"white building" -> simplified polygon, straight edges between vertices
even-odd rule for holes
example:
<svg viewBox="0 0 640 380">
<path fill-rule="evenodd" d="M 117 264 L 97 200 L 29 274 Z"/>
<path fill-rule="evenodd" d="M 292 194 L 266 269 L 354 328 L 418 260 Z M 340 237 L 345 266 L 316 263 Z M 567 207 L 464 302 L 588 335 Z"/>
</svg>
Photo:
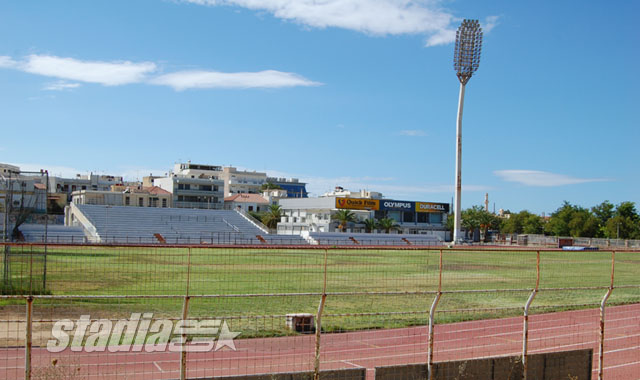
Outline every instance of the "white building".
<svg viewBox="0 0 640 380">
<path fill-rule="evenodd" d="M 174 171 L 169 173 L 167 177 L 145 177 L 143 183 L 146 185 L 153 185 L 170 192 L 173 196 L 172 202 L 174 207 L 181 208 L 189 208 L 222 209 L 224 205 L 224 183 L 219 177 L 221 170 L 220 166 L 193 164 L 189 163 L 182 163 L 174 165 Z"/>
<path fill-rule="evenodd" d="M 25 175 L 21 173 L 20 167 L 8 164 L 4 164 L 0 163 L 0 212 L 4 213 L 7 209 L 15 211 L 22 207 L 41 213 L 45 212 L 47 205 L 46 182 L 45 177 L 38 175 Z"/>
<path fill-rule="evenodd" d="M 395 220 L 399 227 L 393 232 L 405 234 L 423 234 L 437 236 L 443 240 L 447 239 L 448 232 L 445 226 L 447 215 L 449 211 L 449 204 L 444 203 L 422 202 L 372 198 L 354 198 L 350 192 L 348 197 L 330 196 L 315 198 L 289 199 L 281 199 L 279 203 L 283 212 L 283 216 L 278 226 L 278 234 L 299 234 L 303 232 L 338 232 L 339 221 L 331 219 L 339 210 L 350 210 L 355 214 L 357 222 L 347 224 L 347 232 L 357 233 L 366 232 L 363 220 L 389 218 Z M 368 194 L 375 195 L 380 193 Z"/>
<path fill-rule="evenodd" d="M 336 207 L 336 197 L 319 197 L 315 198 L 292 198 L 280 199 L 279 204 L 282 210 L 283 215 L 277 229 L 277 234 L 294 235 L 298 235 L 302 232 L 336 232 L 339 222 L 332 220 L 332 216 L 339 210 Z M 373 217 L 373 211 L 365 210 L 352 210 L 360 221 Z"/>
<path fill-rule="evenodd" d="M 233 167 L 224 167 L 220 177 L 224 182 L 224 193 L 226 198 L 235 194 L 260 194 L 262 185 L 264 185 L 267 181 L 267 177 L 266 173 L 253 171 L 240 171 Z"/>
<path fill-rule="evenodd" d="M 383 194 L 379 192 L 364 190 L 362 189 L 356 192 L 345 189 L 340 186 L 336 186 L 333 191 L 329 192 L 323 194 L 322 197 L 334 197 L 357 198 L 379 199 L 383 199 Z"/>
<path fill-rule="evenodd" d="M 63 193 L 67 195 L 67 200 L 71 202 L 72 194 L 73 192 L 83 190 L 106 191 L 110 191 L 112 185 L 116 185 L 123 184 L 123 176 L 101 175 L 91 173 L 88 175 L 77 174 L 75 178 L 66 178 L 51 176 L 49 178 L 49 188 L 52 193 Z"/>
<path fill-rule="evenodd" d="M 7 178 L 10 176 L 16 176 L 20 171 L 20 167 L 8 164 L 0 163 L 0 173 L 3 177 Z"/>
<path fill-rule="evenodd" d="M 172 207 L 172 194 L 165 190 L 156 186 L 151 187 L 131 186 L 126 187 L 118 185 L 112 187 L 111 191 L 78 190 L 72 193 L 72 202 L 77 205 L 83 204 L 119 206 L 146 207 L 154 207 L 165 208 Z"/>
<path fill-rule="evenodd" d="M 264 212 L 268 210 L 270 205 L 269 201 L 264 198 L 258 194 L 236 194 L 231 196 L 224 198 L 224 203 L 225 209 L 230 210 L 235 210 L 247 212 Z"/>
</svg>

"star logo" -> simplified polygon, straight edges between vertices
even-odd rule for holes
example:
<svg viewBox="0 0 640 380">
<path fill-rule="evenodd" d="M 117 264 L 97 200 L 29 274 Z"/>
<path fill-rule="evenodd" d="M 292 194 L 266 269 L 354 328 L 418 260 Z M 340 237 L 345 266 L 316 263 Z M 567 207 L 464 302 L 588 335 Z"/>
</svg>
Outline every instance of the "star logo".
<svg viewBox="0 0 640 380">
<path fill-rule="evenodd" d="M 230 331 L 226 322 L 224 321 L 221 328 L 220 332 L 214 351 L 218 351 L 224 347 L 227 347 L 234 351 L 236 350 L 235 344 L 233 339 L 242 333 L 238 332 L 234 332 Z"/>
</svg>

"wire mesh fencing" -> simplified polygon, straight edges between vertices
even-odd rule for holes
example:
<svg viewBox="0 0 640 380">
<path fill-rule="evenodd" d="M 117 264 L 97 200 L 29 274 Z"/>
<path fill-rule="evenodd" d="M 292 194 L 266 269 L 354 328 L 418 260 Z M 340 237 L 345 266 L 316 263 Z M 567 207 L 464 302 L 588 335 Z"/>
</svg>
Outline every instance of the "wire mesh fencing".
<svg viewBox="0 0 640 380">
<path fill-rule="evenodd" d="M 432 379 L 462 379 L 478 361 L 490 358 L 493 367 L 534 379 L 541 363 L 559 363 L 563 360 L 545 356 L 564 351 L 588 350 L 593 378 L 628 379 L 640 372 L 640 252 L 625 251 L 570 252 L 554 250 L 442 249 L 413 247 L 404 249 L 290 248 L 271 246 L 256 248 L 220 248 L 195 246 L 21 245 L 3 245 L 2 282 L 0 301 L 0 379 L 149 379 L 228 378 L 269 379 L 294 374 L 300 378 L 352 379 L 409 378 L 417 373 Z"/>
</svg>

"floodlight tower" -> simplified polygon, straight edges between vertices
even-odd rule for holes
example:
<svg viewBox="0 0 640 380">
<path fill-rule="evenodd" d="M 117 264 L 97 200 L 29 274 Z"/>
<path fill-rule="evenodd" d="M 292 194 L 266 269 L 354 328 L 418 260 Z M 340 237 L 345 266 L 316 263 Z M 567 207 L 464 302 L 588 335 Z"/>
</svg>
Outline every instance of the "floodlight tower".
<svg viewBox="0 0 640 380">
<path fill-rule="evenodd" d="M 462 239 L 460 235 L 461 231 L 461 157 L 462 137 L 461 133 L 465 86 L 473 74 L 478 69 L 481 54 L 482 36 L 482 30 L 477 20 L 471 20 L 465 19 L 456 32 L 456 39 L 454 53 L 454 68 L 460 83 L 460 89 L 457 119 L 456 137 L 456 177 L 454 227 L 454 233 L 453 242 L 458 244 Z"/>
</svg>

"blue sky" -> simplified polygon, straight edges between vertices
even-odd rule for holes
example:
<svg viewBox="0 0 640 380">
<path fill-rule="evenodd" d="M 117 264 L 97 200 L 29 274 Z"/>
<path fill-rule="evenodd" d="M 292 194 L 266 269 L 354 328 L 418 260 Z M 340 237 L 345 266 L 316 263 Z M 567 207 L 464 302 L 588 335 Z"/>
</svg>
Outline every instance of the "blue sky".
<svg viewBox="0 0 640 380">
<path fill-rule="evenodd" d="M 92 171 L 134 178 L 167 172 L 178 161 L 230 165 L 309 181 L 308 190 L 317 195 L 337 185 L 381 191 L 389 198 L 449 202 L 453 195 L 456 115 L 459 85 L 452 67 L 453 33 L 463 18 L 479 19 L 485 31 L 480 69 L 467 85 L 463 127 L 463 208 L 482 203 L 488 191 L 492 208 L 551 213 L 565 200 L 588 207 L 606 200 L 640 202 L 638 87 L 637 67 L 640 56 L 640 34 L 635 27 L 640 2 L 573 1 L 371 0 L 251 0 L 23 1 L 11 0 L 0 2 L 0 121 L 3 133 L 0 143 L 0 162 L 20 164 L 25 169 L 47 168 L 54 174 L 70 175 Z"/>
</svg>

